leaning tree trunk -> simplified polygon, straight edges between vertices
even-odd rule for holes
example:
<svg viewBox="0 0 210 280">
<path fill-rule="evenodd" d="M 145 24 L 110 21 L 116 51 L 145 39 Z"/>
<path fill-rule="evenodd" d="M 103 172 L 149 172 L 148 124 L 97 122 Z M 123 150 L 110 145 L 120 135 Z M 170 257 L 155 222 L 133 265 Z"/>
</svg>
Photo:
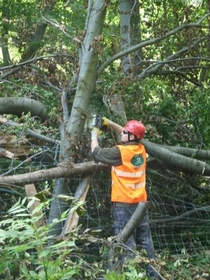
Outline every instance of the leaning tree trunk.
<svg viewBox="0 0 210 280">
<path fill-rule="evenodd" d="M 65 122 L 64 134 L 64 138 L 61 142 L 62 152 L 62 162 L 69 164 L 75 162 L 75 156 L 74 152 L 77 146 L 77 143 L 80 138 L 81 134 L 84 129 L 84 120 L 81 115 L 76 109 L 78 107 L 84 109 L 88 108 L 90 100 L 91 95 L 95 87 L 96 81 L 96 75 L 97 57 L 98 59 L 97 50 L 97 44 L 101 41 L 97 39 L 99 39 L 103 28 L 106 10 L 106 1 L 100 0 L 96 0 L 90 8 L 90 12 L 87 17 L 86 36 L 85 34 L 84 40 L 81 44 L 80 55 L 80 68 L 76 93 L 70 115 L 68 121 Z M 51 205 L 51 209 L 49 215 L 59 218 L 60 217 L 60 213 L 59 209 L 61 209 L 60 203 L 59 199 Z M 55 186 L 55 193 L 58 194 L 59 193 L 58 186 Z M 72 180 L 71 184 L 74 184 L 74 180 Z M 86 182 L 86 186 L 89 186 L 88 182 Z M 84 193 L 87 192 L 85 188 Z M 78 187 L 80 190 L 80 185 Z M 63 236 L 63 230 L 62 233 Z"/>
<path fill-rule="evenodd" d="M 69 208 L 66 207 L 68 207 L 66 203 L 61 199 L 59 197 L 60 194 L 64 194 L 68 195 L 69 193 L 67 188 L 66 187 L 66 181 L 67 179 L 63 177 L 64 178 L 60 178 L 56 179 L 54 186 L 53 194 L 53 198 L 54 198 L 51 204 L 50 209 L 48 220 L 48 224 L 50 225 L 53 221 L 56 218 L 60 218 L 61 214 Z M 60 220 L 60 219 L 57 220 L 59 221 L 52 226 L 49 231 L 50 236 L 53 236 L 49 241 L 48 245 L 51 245 L 55 242 L 54 237 L 60 234 L 61 229 L 62 231 L 63 224 Z M 59 212 L 59 216 L 58 214 Z"/>
<path fill-rule="evenodd" d="M 209 170 L 209 166 L 206 162 L 187 157 L 164 148 L 160 146 L 154 144 L 147 140 L 144 139 L 140 141 L 146 146 L 147 151 L 151 156 L 168 164 L 177 167 L 181 168 L 183 170 L 202 175 L 206 174 Z"/>
</svg>

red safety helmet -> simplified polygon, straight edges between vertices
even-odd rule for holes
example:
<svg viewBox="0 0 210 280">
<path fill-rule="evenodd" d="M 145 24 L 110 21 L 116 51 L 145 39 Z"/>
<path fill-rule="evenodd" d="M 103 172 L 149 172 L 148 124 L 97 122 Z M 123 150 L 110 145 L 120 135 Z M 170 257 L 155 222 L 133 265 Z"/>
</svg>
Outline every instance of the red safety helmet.
<svg viewBox="0 0 210 280">
<path fill-rule="evenodd" d="M 128 121 L 125 126 L 124 129 L 137 137 L 137 139 L 142 139 L 144 136 L 146 129 L 144 125 L 140 122 L 136 120 L 130 120 L 132 121 Z"/>
</svg>

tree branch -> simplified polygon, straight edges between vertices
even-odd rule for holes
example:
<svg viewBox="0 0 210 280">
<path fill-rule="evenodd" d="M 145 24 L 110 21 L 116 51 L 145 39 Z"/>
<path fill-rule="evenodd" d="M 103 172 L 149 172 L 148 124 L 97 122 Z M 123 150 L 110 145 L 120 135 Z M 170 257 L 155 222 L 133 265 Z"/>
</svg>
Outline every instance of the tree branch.
<svg viewBox="0 0 210 280">
<path fill-rule="evenodd" d="M 190 148 L 183 147 L 179 146 L 175 146 L 161 145 L 156 144 L 156 145 L 167 149 L 176 153 L 181 154 L 188 157 L 193 158 L 205 160 L 210 160 L 210 150 L 201 150 Z"/>
<path fill-rule="evenodd" d="M 192 215 L 196 213 L 201 211 L 210 212 L 210 206 L 201 206 L 203 207 L 196 208 L 187 212 L 184 213 L 180 215 L 175 217 L 165 218 L 156 219 L 154 220 L 150 220 L 150 223 L 152 224 L 159 223 L 157 224 L 164 223 L 169 223 L 184 220 L 182 219 L 186 219 L 190 217 L 190 215 Z"/>
<path fill-rule="evenodd" d="M 30 129 L 26 129 L 25 131 L 26 135 L 31 136 L 38 139 L 51 144 L 56 144 L 56 145 L 60 143 L 60 141 L 59 140 L 55 140 L 46 136 L 40 134 Z M 1 124 L 5 124 L 7 126 L 11 126 L 18 127 L 19 125 L 19 124 L 13 121 L 9 120 L 8 120 L 2 116 L 0 116 L 0 122 Z"/>
<path fill-rule="evenodd" d="M 196 23 L 191 23 L 180 26 L 172 30 L 171 30 L 165 34 L 163 36 L 154 38 L 149 40 L 144 41 L 138 44 L 120 52 L 116 54 L 104 62 L 98 69 L 98 76 L 102 73 L 107 66 L 108 66 L 114 61 L 121 58 L 126 55 L 136 51 L 143 47 L 145 47 L 159 42 L 185 29 L 194 28 L 204 28 L 208 29 L 210 27 L 208 26 L 201 25 L 201 23 L 204 19 L 210 15 L 210 13 L 209 13 L 199 21 Z"/>
<path fill-rule="evenodd" d="M 15 155 L 9 151 L 0 147 L 0 157 L 3 157 L 1 156 L 6 157 L 11 159 L 15 157 Z"/>
<path fill-rule="evenodd" d="M 40 47 L 40 43 L 44 36 L 47 26 L 47 25 L 48 24 L 44 23 L 37 22 L 37 27 L 28 45 L 30 45 L 29 46 L 25 54 L 22 59 L 23 60 L 33 57 L 36 53 L 37 51 Z M 43 12 L 43 14 L 47 15 L 51 14 L 50 13 L 53 9 L 56 3 L 56 1 L 51 1 L 53 0 L 49 1 L 50 5 L 48 4 L 46 4 L 46 6 Z"/>
<path fill-rule="evenodd" d="M 30 112 L 32 116 L 36 116 L 43 120 L 44 121 L 48 119 L 47 111 L 45 106 L 40 102 L 36 100 L 28 98 L 14 97 L 4 97 L 0 98 L 0 114 L 13 114 L 18 116 L 21 117 L 22 113 L 28 114 L 26 113 Z"/>
<path fill-rule="evenodd" d="M 4 185 L 4 187 L 7 183 L 9 185 L 13 184 L 13 185 L 17 184 L 19 186 L 23 184 L 39 181 L 41 181 L 58 178 L 63 177 L 69 178 L 69 177 L 77 175 L 82 176 L 84 175 L 93 173 L 99 170 L 106 170 L 111 167 L 104 164 L 98 164 L 94 162 L 84 162 L 86 163 L 82 163 L 69 165 L 63 164 L 65 165 L 59 164 L 61 165 L 57 167 L 44 170 L 41 170 L 24 174 L 10 176 L 0 177 L 0 185 Z"/>
<path fill-rule="evenodd" d="M 8 71 L 0 76 L 1 83 L 3 82 L 7 82 L 6 80 L 4 81 L 5 78 L 13 74 L 19 70 L 22 67 L 26 65 L 34 63 L 41 60 L 46 60 L 51 58 L 60 57 L 67 57 L 71 58 L 73 57 L 69 55 L 65 55 L 53 54 L 51 55 L 41 56 L 33 58 L 23 61 L 20 62 L 16 64 L 8 65 L 10 66 L 5 66 L 0 68 L 2 71 L 5 70 L 10 70 L 11 68 L 11 71 Z"/>
<path fill-rule="evenodd" d="M 181 170 L 189 171 L 189 172 L 206 176 L 210 175 L 210 165 L 205 162 L 191 158 L 181 155 L 157 145 L 155 145 L 151 142 L 145 139 L 143 139 L 144 140 L 141 140 L 142 144 L 146 147 L 148 154 L 159 160 L 172 165 L 179 168 Z"/>
</svg>

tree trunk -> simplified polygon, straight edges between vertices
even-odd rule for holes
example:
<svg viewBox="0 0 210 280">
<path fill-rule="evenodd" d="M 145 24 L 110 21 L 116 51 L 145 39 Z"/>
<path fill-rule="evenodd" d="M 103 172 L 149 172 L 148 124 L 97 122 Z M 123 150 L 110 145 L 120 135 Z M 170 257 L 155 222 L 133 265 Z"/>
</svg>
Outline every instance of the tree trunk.
<svg viewBox="0 0 210 280">
<path fill-rule="evenodd" d="M 121 0 L 119 1 L 120 9 L 120 27 L 121 39 L 122 41 L 121 46 L 122 50 L 125 50 L 132 46 L 141 41 L 140 21 L 139 10 L 139 1 L 131 0 L 132 1 L 126 0 Z M 135 70 L 139 67 L 138 65 L 140 62 L 142 58 L 142 52 L 140 48 L 138 52 L 139 53 L 135 52 L 134 54 L 127 54 L 129 55 L 123 57 L 122 60 L 123 71 L 125 75 L 131 74 L 136 75 L 138 72 Z"/>
<path fill-rule="evenodd" d="M 92 7 L 87 25 L 87 32 L 81 46 L 81 52 L 80 69 L 77 87 L 76 93 L 73 104 L 70 117 L 68 123 L 67 121 L 66 130 L 71 141 L 79 137 L 84 128 L 84 121 L 81 117 L 81 114 L 74 108 L 79 107 L 83 109 L 87 110 L 90 100 L 91 95 L 95 87 L 96 80 L 96 76 L 97 56 L 98 58 L 97 50 L 97 46 L 100 42 L 100 37 L 104 23 L 106 8 L 106 1 L 98 0 L 94 2 Z"/>
<path fill-rule="evenodd" d="M 2 30 L 1 34 L 0 43 L 2 52 L 3 60 L 3 65 L 9 65 L 11 62 L 10 56 L 8 48 L 9 27 L 10 17 L 11 10 L 10 10 L 8 0 L 4 0 L 3 2 L 2 0 L 1 9 L 2 14 L 1 17 L 2 19 L 1 24 L 2 28 L 0 29 Z M 8 20 L 5 20 L 6 19 Z"/>
<path fill-rule="evenodd" d="M 101 42 L 98 39 L 101 35 L 105 17 L 106 9 L 106 1 L 96 0 L 90 9 L 90 13 L 88 18 L 86 34 L 84 40 L 81 44 L 81 51 L 80 68 L 78 80 L 76 93 L 73 104 L 70 116 L 68 121 L 64 125 L 63 136 L 61 142 L 61 157 L 64 162 L 75 162 L 75 158 L 74 151 L 81 134 L 84 128 L 84 119 L 82 119 L 81 115 L 76 109 L 76 107 L 80 107 L 83 109 L 87 109 L 89 105 L 91 95 L 95 86 L 96 80 L 96 70 L 98 53 L 97 52 L 97 44 Z M 50 211 L 50 216 L 53 216 L 51 211 L 54 211 L 53 215 L 59 216 L 60 214 L 58 210 L 56 214 L 55 210 L 60 208 L 57 204 L 56 208 L 52 205 L 51 209 L 55 209 Z M 57 186 L 55 186 L 55 192 L 57 193 L 61 190 L 57 190 Z"/>
<path fill-rule="evenodd" d="M 28 49 L 27 49 L 25 54 L 22 59 L 22 61 L 25 60 L 29 59 L 35 55 L 41 44 L 41 40 L 43 39 L 47 26 L 47 24 L 42 22 L 41 24 L 39 19 L 39 21 L 36 23 L 37 27 L 32 37 L 32 38 L 28 44 Z M 46 1 L 46 6 L 44 10 L 43 12 L 42 10 L 43 17 L 48 16 L 53 9 L 56 3 L 56 0 L 52 0 L 47 3 Z M 49 3 L 51 4 L 48 4 Z"/>
<path fill-rule="evenodd" d="M 35 116 L 39 117 L 42 121 L 44 121 L 48 118 L 47 111 L 44 105 L 40 102 L 33 99 L 28 98 L 24 98 L 18 97 L 20 98 L 12 97 L 3 97 L 1 98 L 0 99 L 0 114 L 12 114 L 16 115 L 20 117 L 22 116 L 22 113 L 26 114 L 30 112 L 31 116 Z"/>
<path fill-rule="evenodd" d="M 177 146 L 174 146 L 160 145 L 162 147 L 169 150 L 174 152 L 188 157 L 191 158 L 199 159 L 204 160 L 209 160 L 210 158 L 210 150 L 204 150 L 189 148 Z M 157 143 L 156 145 L 158 146 Z"/>
<path fill-rule="evenodd" d="M 147 140 L 142 139 L 144 140 L 141 140 L 142 144 L 144 144 L 149 155 L 168 164 L 174 165 L 174 166 L 179 168 L 181 170 L 188 171 L 193 173 L 202 175 L 206 175 L 210 174 L 210 165 L 206 164 L 206 162 L 187 157 L 168 150 L 164 148 L 157 145 L 155 145 Z"/>
<path fill-rule="evenodd" d="M 62 194 L 67 195 L 69 195 L 69 192 L 67 188 L 66 187 L 66 179 L 64 178 L 58 178 L 55 183 L 54 185 L 53 194 L 53 200 L 50 206 L 49 216 L 48 219 L 48 224 L 51 225 L 54 219 L 59 219 L 62 213 L 68 209 L 68 204 L 66 204 L 63 200 L 58 198 L 58 195 Z M 49 231 L 49 235 L 55 236 L 50 240 L 48 245 L 54 244 L 52 243 L 56 240 L 54 240 L 54 237 L 60 235 L 61 229 L 62 231 L 63 223 L 62 222 L 58 222 L 52 226 Z"/>
</svg>

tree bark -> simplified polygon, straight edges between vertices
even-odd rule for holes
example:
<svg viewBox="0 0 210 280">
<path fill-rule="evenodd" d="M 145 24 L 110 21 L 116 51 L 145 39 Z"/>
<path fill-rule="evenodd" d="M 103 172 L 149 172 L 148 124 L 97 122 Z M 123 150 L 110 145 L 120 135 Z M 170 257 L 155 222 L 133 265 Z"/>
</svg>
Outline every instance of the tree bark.
<svg viewBox="0 0 210 280">
<path fill-rule="evenodd" d="M 72 164 L 66 165 L 66 162 L 62 167 L 62 163 L 57 167 L 44 170 L 41 170 L 29 173 L 24 174 L 0 177 L 0 185 L 4 185 L 6 184 L 15 186 L 16 183 L 18 187 L 23 183 L 29 183 L 39 181 L 43 181 L 62 177 L 69 178 L 72 176 L 80 175 L 81 176 L 93 173 L 100 170 L 106 170 L 110 168 L 110 167 L 104 164 L 98 164 L 94 162 L 83 162 L 85 163 Z M 173 166 L 178 166 L 180 170 L 186 170 L 193 173 L 198 174 L 202 174 L 202 171 L 204 176 L 210 176 L 210 166 L 203 162 L 192 159 L 182 156 L 176 154 L 166 150 L 157 151 L 157 153 L 153 152 L 152 154 L 166 160 L 166 163 L 170 161 L 175 165 Z M 151 149 L 151 145 L 149 150 L 155 151 L 155 148 Z M 203 170 L 204 166 L 206 168 Z"/>
<path fill-rule="evenodd" d="M 71 112 L 70 117 L 66 125 L 66 131 L 73 144 L 75 138 L 79 138 L 80 135 L 83 130 L 84 126 L 84 121 L 81 117 L 81 114 L 74 108 L 79 107 L 83 109 L 87 109 L 89 105 L 91 95 L 95 86 L 96 80 L 96 70 L 98 53 L 97 52 L 97 48 L 100 43 L 99 39 L 103 28 L 106 10 L 106 1 L 98 0 L 94 2 L 94 3 L 91 9 L 90 14 L 87 25 L 87 32 L 85 36 L 84 40 L 81 45 L 81 52 L 80 69 L 77 88 Z M 69 152 L 65 154 L 69 157 L 69 153 Z"/>
<path fill-rule="evenodd" d="M 84 175 L 93 173 L 99 170 L 106 170 L 110 168 L 110 167 L 104 164 L 98 164 L 94 162 L 84 162 L 86 163 L 81 163 L 68 165 L 64 165 L 60 164 L 61 165 L 57 167 L 44 170 L 41 170 L 29 173 L 16 175 L 1 177 L 0 178 L 0 185 L 10 184 L 15 186 L 16 183 L 19 188 L 24 182 L 24 184 L 38 181 L 42 181 L 59 178 L 61 177 L 70 178 L 71 176 L 75 176 L 77 175 L 82 176 Z"/>
<path fill-rule="evenodd" d="M 33 99 L 28 98 L 24 98 L 18 97 L 20 98 L 12 97 L 4 97 L 0 98 L 0 114 L 12 114 L 16 115 L 20 117 L 22 116 L 22 113 L 26 114 L 30 112 L 32 117 L 33 116 L 37 116 L 43 121 L 47 120 L 48 118 L 46 107 L 40 102 Z"/>
<path fill-rule="evenodd" d="M 201 150 L 197 149 L 189 148 L 179 146 L 175 146 L 159 145 L 162 147 L 169 150 L 174 152 L 188 157 L 191 158 L 199 159 L 204 160 L 210 160 L 210 150 Z M 159 146 L 158 144 L 155 145 Z"/>
<path fill-rule="evenodd" d="M 66 179 L 63 177 L 57 179 L 54 185 L 53 194 L 53 201 L 51 202 L 48 220 L 48 224 L 50 225 L 53 221 L 54 219 L 58 219 L 58 221 L 60 217 L 63 212 L 68 209 L 68 204 L 58 197 L 59 194 L 69 195 L 69 192 L 67 188 L 66 187 Z M 50 229 L 49 231 L 49 235 L 53 236 L 49 241 L 48 245 L 52 245 L 53 244 L 55 240 L 54 238 L 59 235 L 62 230 L 63 226 L 63 223 L 59 221 L 60 222 L 55 223 Z"/>
<path fill-rule="evenodd" d="M 106 0 L 96 0 L 90 8 L 90 13 L 87 18 L 86 34 L 82 43 L 80 51 L 81 55 L 80 60 L 80 69 L 78 79 L 77 88 L 70 116 L 68 120 L 64 124 L 62 129 L 61 146 L 61 157 L 64 162 L 75 162 L 74 147 L 76 147 L 78 139 L 79 139 L 84 128 L 84 120 L 81 115 L 76 109 L 76 107 L 80 107 L 83 109 L 87 109 L 89 105 L 91 95 L 95 86 L 96 82 L 96 70 L 98 53 L 97 49 L 100 42 L 100 37 L 104 23 L 106 10 Z M 52 202 L 52 206 L 50 211 L 50 215 L 52 215 L 51 211 L 54 211 L 54 214 L 58 216 L 60 212 L 55 213 L 56 210 L 52 210 L 54 202 Z M 55 192 L 58 193 L 57 187 L 55 184 Z M 59 209 L 60 205 L 57 205 L 56 209 Z M 82 170 L 81 174 L 84 172 Z"/>
<path fill-rule="evenodd" d="M 181 170 L 188 171 L 192 173 L 197 174 L 208 176 L 210 173 L 210 165 L 203 161 L 198 160 L 181 155 L 159 146 L 155 145 L 149 141 L 144 139 L 140 141 L 142 142 L 140 143 L 144 144 L 149 155 L 168 164 L 170 164 L 174 166 L 179 168 Z"/>
<path fill-rule="evenodd" d="M 121 46 L 122 50 L 125 50 L 136 44 L 138 44 L 141 40 L 140 18 L 139 13 L 139 1 L 131 0 L 132 1 L 125 0 L 121 0 L 119 1 L 120 11 L 120 26 L 121 42 L 122 40 Z M 127 56 L 123 56 L 122 61 L 123 72 L 125 75 L 130 74 L 128 75 L 132 74 L 135 76 L 137 73 L 137 68 L 142 58 L 142 52 L 139 48 L 138 53 L 136 52 L 133 54 L 128 54 Z"/>
<path fill-rule="evenodd" d="M 34 33 L 30 42 L 27 42 L 28 46 L 28 49 L 27 49 L 25 54 L 22 59 L 22 60 L 26 60 L 34 56 L 39 48 L 40 48 L 41 42 L 41 41 L 43 38 L 48 24 L 44 23 L 37 22 L 37 27 Z M 42 11 L 43 16 L 46 16 L 50 14 L 50 13 L 53 9 L 56 3 L 56 0 L 51 1 L 47 2 L 51 4 L 46 4 L 44 11 Z"/>
</svg>

